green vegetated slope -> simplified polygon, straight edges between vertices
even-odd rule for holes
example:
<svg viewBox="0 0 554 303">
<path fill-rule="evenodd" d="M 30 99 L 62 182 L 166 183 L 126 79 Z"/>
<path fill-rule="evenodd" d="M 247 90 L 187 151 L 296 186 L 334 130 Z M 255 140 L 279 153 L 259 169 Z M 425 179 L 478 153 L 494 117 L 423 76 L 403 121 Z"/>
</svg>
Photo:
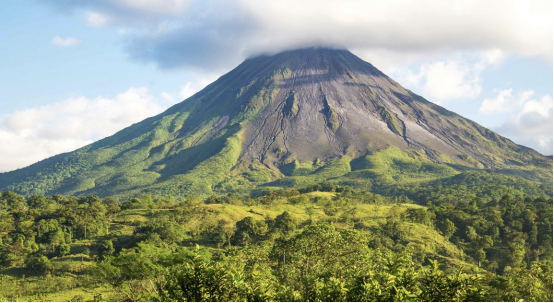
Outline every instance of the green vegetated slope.
<svg viewBox="0 0 554 303">
<path fill-rule="evenodd" d="M 432 201 L 427 207 L 415 204 L 405 195 L 390 197 L 322 182 L 299 189 L 269 190 L 247 197 L 230 194 L 203 199 L 193 196 L 183 198 L 143 196 L 119 202 L 113 198 L 52 196 L 33 196 L 27 199 L 11 192 L 3 192 L 0 197 L 0 300 L 13 301 L 323 301 L 552 301 L 552 198 L 530 195 L 516 196 L 499 192 L 486 196 L 472 197 L 466 194 L 471 188 L 458 188 L 460 201 L 450 202 L 433 197 L 443 189 L 439 188 L 425 197 Z M 474 175 L 457 181 L 467 185 L 478 181 Z"/>
<path fill-rule="evenodd" d="M 273 94 L 266 90 L 267 83 L 272 83 L 271 75 L 266 78 L 257 79 L 236 93 L 237 80 L 222 77 L 219 82 L 204 89 L 202 96 L 193 96 L 183 103 L 177 105 L 160 115 L 138 123 L 112 136 L 68 154 L 64 154 L 47 159 L 24 169 L 0 175 L 0 187 L 27 194 L 61 193 L 70 194 L 80 194 L 94 193 L 102 196 L 123 193 L 130 195 L 135 191 L 155 191 L 160 194 L 169 194 L 178 195 L 185 192 L 193 192 L 200 195 L 210 194 L 212 185 L 222 181 L 224 176 L 236 162 L 241 152 L 240 124 L 255 108 L 230 117 L 225 114 L 233 110 L 239 100 L 246 98 L 259 107 Z"/>
<path fill-rule="evenodd" d="M 72 152 L 55 156 L 19 170 L 0 174 L 0 190 L 9 190 L 28 196 L 35 194 L 53 194 L 113 196 L 127 198 L 145 194 L 183 196 L 189 194 L 205 197 L 215 194 L 234 192 L 245 195 L 269 188 L 297 187 L 325 181 L 383 193 L 397 185 L 412 185 L 450 178 L 466 171 L 477 170 L 518 177 L 534 182 L 552 184 L 552 160 L 513 142 L 473 122 L 428 101 L 405 89 L 371 65 L 345 50 L 319 49 L 315 48 L 284 52 L 274 55 L 251 58 L 198 93 L 158 115 L 135 124 L 111 136 Z"/>
<path fill-rule="evenodd" d="M 427 202 L 419 198 L 417 192 L 422 192 L 426 195 L 439 188 L 445 191 L 449 188 L 454 187 L 450 191 L 456 191 L 455 187 L 470 188 L 466 193 L 474 197 L 479 195 L 489 197 L 496 191 L 505 194 L 521 195 L 522 194 L 552 196 L 552 185 L 548 182 L 548 178 L 527 180 L 518 174 L 506 175 L 504 171 L 499 172 L 461 167 L 456 165 L 440 164 L 421 157 L 415 151 L 410 155 L 397 148 L 391 148 L 376 152 L 366 156 L 354 159 L 347 157 L 336 159 L 324 165 L 308 162 L 302 163 L 294 162 L 286 166 L 282 171 L 285 177 L 272 182 L 261 184 L 259 191 L 265 188 L 295 188 L 326 181 L 359 189 L 363 189 L 386 195 L 406 195 L 423 204 Z M 535 172 L 540 172 L 546 176 L 550 173 L 545 169 L 535 167 Z M 236 178 L 230 182 L 238 183 Z M 240 185 L 234 188 L 240 191 Z"/>
</svg>

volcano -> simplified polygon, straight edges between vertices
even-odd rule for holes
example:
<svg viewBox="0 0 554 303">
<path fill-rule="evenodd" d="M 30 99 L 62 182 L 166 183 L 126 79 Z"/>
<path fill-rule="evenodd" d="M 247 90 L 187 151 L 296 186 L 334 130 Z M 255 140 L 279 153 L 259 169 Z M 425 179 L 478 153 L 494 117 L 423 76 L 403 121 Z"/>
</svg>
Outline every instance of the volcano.
<svg viewBox="0 0 554 303">
<path fill-rule="evenodd" d="M 135 124 L 111 136 L 72 152 L 55 156 L 19 170 L 0 174 L 0 188 L 27 195 L 56 193 L 78 195 L 88 194 L 126 196 L 148 193 L 160 195 L 178 195 L 192 194 L 203 196 L 240 190 L 246 191 L 264 187 L 286 187 L 324 181 L 359 183 L 366 179 L 382 177 L 376 169 L 381 164 L 419 174 L 431 179 L 454 175 L 468 169 L 483 169 L 525 176 L 529 179 L 547 181 L 552 178 L 552 160 L 527 147 L 521 146 L 474 122 L 445 109 L 404 88 L 373 66 L 346 50 L 322 48 L 309 48 L 250 58 L 196 94 L 162 113 Z"/>
</svg>

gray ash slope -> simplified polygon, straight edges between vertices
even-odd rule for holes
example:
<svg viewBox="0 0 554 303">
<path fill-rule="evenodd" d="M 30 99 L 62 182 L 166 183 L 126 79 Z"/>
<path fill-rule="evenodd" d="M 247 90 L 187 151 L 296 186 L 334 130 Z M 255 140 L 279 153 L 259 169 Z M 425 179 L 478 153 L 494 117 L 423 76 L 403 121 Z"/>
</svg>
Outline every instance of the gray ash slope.
<svg viewBox="0 0 554 303">
<path fill-rule="evenodd" d="M 285 52 L 274 56 L 264 56 L 248 60 L 243 64 L 251 64 L 279 71 L 286 75 L 277 84 L 278 92 L 270 104 L 265 107 L 247 129 L 243 151 L 245 156 L 266 163 L 277 163 L 283 154 L 292 154 L 298 161 L 308 161 L 317 158 L 324 160 L 345 154 L 358 155 L 394 146 L 404 149 L 422 150 L 429 158 L 441 162 L 445 155 L 463 165 L 480 165 L 492 168 L 515 162 L 525 164 L 543 162 L 545 157 L 530 149 L 519 145 L 473 122 L 428 101 L 404 88 L 370 64 L 362 60 L 346 50 L 318 49 L 305 49 Z"/>
</svg>

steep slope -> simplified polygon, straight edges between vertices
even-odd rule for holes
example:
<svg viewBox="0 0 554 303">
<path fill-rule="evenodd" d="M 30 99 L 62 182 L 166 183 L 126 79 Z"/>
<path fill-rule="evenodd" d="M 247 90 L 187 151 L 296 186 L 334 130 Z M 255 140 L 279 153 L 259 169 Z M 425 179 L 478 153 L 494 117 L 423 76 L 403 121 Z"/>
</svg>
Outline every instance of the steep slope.
<svg viewBox="0 0 554 303">
<path fill-rule="evenodd" d="M 146 193 L 181 195 L 191 193 L 203 195 L 259 186 L 289 176 L 316 176 L 309 181 L 320 181 L 352 174 L 352 170 L 372 168 L 363 166 L 364 157 L 374 152 L 392 150 L 395 159 L 407 157 L 440 168 L 435 178 L 456 175 L 459 170 L 468 168 L 502 170 L 507 173 L 527 175 L 529 179 L 551 180 L 552 160 L 513 142 L 473 122 L 428 101 L 404 88 L 371 65 L 345 50 L 310 48 L 251 58 L 198 93 L 161 114 L 133 125 L 109 137 L 70 153 L 55 156 L 20 170 L 0 174 L 0 189 L 9 189 L 26 195 L 60 193 L 78 195 L 92 193 L 103 195 L 126 195 Z M 369 176 L 354 176 L 362 180 Z"/>
</svg>

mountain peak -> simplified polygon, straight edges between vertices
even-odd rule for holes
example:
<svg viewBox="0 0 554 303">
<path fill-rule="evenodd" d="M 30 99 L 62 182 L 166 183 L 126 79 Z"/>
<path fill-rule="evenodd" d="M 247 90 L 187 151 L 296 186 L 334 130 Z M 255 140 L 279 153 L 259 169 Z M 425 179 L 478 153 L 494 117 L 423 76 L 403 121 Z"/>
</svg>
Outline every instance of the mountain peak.
<svg viewBox="0 0 554 303">
<path fill-rule="evenodd" d="M 372 74 L 386 76 L 370 64 L 364 61 L 359 58 L 346 49 L 337 49 L 325 47 L 310 47 L 285 51 L 271 55 L 260 55 L 248 59 L 242 64 L 254 64 L 262 66 L 278 67 L 280 65 L 291 67 L 296 67 L 303 66 L 304 68 L 341 74 L 348 70 Z"/>
<path fill-rule="evenodd" d="M 258 55 L 252 56 L 244 61 L 260 58 L 264 58 L 281 57 L 285 58 L 298 57 L 306 57 L 329 56 L 335 56 L 348 55 L 355 56 L 349 50 L 345 49 L 338 48 L 324 47 L 313 46 L 309 47 L 285 50 L 277 53 L 266 53 Z"/>
<path fill-rule="evenodd" d="M 0 189 L 9 189 L 23 194 L 50 193 L 115 195 L 145 193 L 181 195 L 187 193 L 210 195 L 214 190 L 227 191 L 233 188 L 251 188 L 289 176 L 319 172 L 314 181 L 332 178 L 356 178 L 351 170 L 362 167 L 372 176 L 371 166 L 359 165 L 367 155 L 384 150 L 393 150 L 424 162 L 445 164 L 444 171 L 453 171 L 453 167 L 501 169 L 529 165 L 551 165 L 551 160 L 528 148 L 520 146 L 473 122 L 430 102 L 406 89 L 368 63 L 346 50 L 325 48 L 306 48 L 250 58 L 193 96 L 158 115 L 131 126 L 111 136 L 71 153 L 56 156 L 20 170 L 0 175 Z M 338 170 L 332 163 L 343 163 Z"/>
</svg>

